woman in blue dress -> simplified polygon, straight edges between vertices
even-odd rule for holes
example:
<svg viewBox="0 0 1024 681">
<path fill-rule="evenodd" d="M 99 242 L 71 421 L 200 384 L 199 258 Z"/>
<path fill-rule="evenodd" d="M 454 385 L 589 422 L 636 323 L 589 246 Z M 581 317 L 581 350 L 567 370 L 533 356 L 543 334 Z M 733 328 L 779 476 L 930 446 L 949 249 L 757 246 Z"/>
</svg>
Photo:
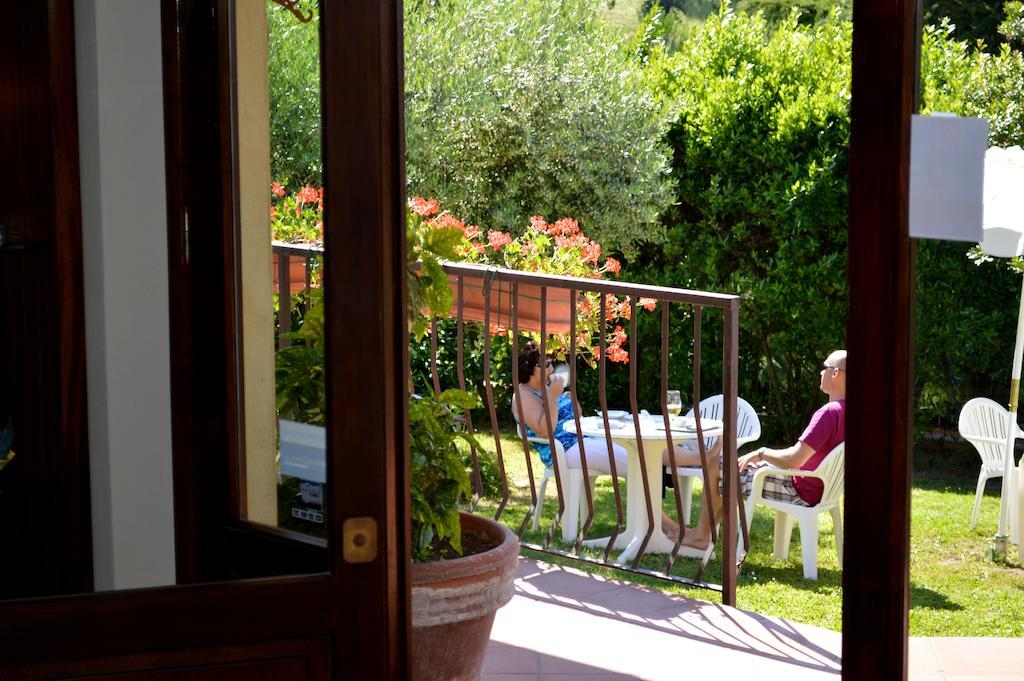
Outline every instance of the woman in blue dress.
<svg viewBox="0 0 1024 681">
<path fill-rule="evenodd" d="M 565 391 L 564 377 L 553 374 L 553 361 L 542 357 L 535 342 L 529 340 L 520 352 L 519 357 L 517 399 L 521 402 L 524 420 L 528 436 L 547 439 L 548 431 L 544 411 L 543 395 L 547 392 L 551 423 L 555 424 L 553 435 L 563 446 L 567 463 L 570 468 L 582 468 L 578 435 L 565 430 L 565 424 L 575 418 L 571 394 Z M 611 473 L 607 443 L 604 438 L 586 437 L 584 443 L 589 471 L 607 474 Z M 616 471 L 619 476 L 625 478 L 627 473 L 628 453 L 621 445 L 613 443 Z M 551 445 L 534 443 L 533 445 L 546 467 L 552 466 Z M 672 538 L 678 535 L 678 524 L 670 517 L 663 513 L 662 523 L 664 531 Z M 519 415 L 513 402 L 514 417 L 518 420 Z M 667 451 L 663 456 L 663 460 L 668 461 Z"/>
</svg>

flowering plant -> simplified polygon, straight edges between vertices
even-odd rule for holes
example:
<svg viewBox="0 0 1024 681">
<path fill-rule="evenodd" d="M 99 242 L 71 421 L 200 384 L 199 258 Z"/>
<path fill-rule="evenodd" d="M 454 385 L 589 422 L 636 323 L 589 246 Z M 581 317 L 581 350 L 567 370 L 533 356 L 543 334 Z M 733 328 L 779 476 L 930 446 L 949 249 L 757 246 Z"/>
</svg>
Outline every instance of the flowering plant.
<svg viewBox="0 0 1024 681">
<path fill-rule="evenodd" d="M 444 260 L 455 260 L 465 241 L 465 225 L 447 212 L 438 214 L 439 206 L 436 200 L 427 201 L 421 197 L 410 199 L 407 223 L 407 263 L 408 317 L 410 332 L 416 340 L 422 338 L 429 326 L 431 317 L 448 315 L 453 302 L 453 296 L 447 275 L 440 263 Z"/>
<path fill-rule="evenodd" d="M 443 213 L 438 219 L 453 227 L 460 229 L 464 238 L 455 250 L 463 261 L 491 264 L 513 269 L 596 279 L 621 273 L 621 265 L 617 259 L 602 255 L 602 246 L 585 235 L 573 218 L 565 217 L 550 224 L 541 216 L 532 216 L 529 228 L 518 237 L 498 230 L 484 230 L 474 225 L 466 226 L 456 219 Z M 593 367 L 600 358 L 599 344 L 594 340 L 598 333 L 606 333 L 606 352 L 609 362 L 629 363 L 629 352 L 622 346 L 629 340 L 622 325 L 615 322 L 631 319 L 631 298 L 607 294 L 604 320 L 600 319 L 601 294 L 587 291 L 579 296 L 577 302 L 577 353 Z M 559 359 L 567 359 L 571 340 L 567 334 L 553 336 L 546 346 Z M 649 298 L 640 298 L 637 303 L 650 312 L 656 308 L 656 300 Z M 423 202 L 413 204 L 413 210 L 437 210 L 436 202 Z M 490 332 L 501 336 L 508 330 L 493 324 Z"/>
<path fill-rule="evenodd" d="M 289 243 L 308 244 L 321 244 L 323 240 L 323 189 L 306 185 L 293 194 L 289 194 L 283 184 L 275 181 L 271 186 L 271 199 L 270 218 L 272 239 Z"/>
</svg>

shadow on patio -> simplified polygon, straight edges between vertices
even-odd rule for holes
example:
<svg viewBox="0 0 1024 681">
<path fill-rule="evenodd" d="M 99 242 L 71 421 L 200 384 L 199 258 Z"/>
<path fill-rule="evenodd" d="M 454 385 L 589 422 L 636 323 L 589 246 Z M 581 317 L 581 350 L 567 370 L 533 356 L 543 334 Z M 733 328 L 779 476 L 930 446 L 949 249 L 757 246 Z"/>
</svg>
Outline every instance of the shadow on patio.
<svg viewBox="0 0 1024 681">
<path fill-rule="evenodd" d="M 704 601 L 683 598 L 563 567 L 521 557 L 514 599 L 497 614 L 483 679 L 610 679 L 614 678 L 677 679 L 683 674 L 708 673 L 719 675 L 727 669 L 729 678 L 839 679 L 841 637 L 834 632 L 775 619 Z"/>
<path fill-rule="evenodd" d="M 625 679 L 670 680 L 701 674 L 727 679 L 839 680 L 841 637 L 837 632 L 769 617 L 704 601 L 679 597 L 532 559 L 521 558 L 513 601 L 497 613 L 482 679 L 486 681 L 569 680 L 606 681 Z M 1019 661 L 1024 655 L 1024 641 L 1016 639 L 981 639 L 915 638 L 910 641 L 910 678 L 915 681 L 994 680 L 1024 679 Z"/>
</svg>

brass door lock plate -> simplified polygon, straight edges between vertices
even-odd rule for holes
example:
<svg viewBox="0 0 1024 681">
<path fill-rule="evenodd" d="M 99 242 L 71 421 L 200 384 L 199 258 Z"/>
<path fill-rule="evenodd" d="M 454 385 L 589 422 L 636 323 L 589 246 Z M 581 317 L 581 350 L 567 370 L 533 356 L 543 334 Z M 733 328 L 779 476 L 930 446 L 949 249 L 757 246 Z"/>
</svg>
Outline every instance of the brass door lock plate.
<svg viewBox="0 0 1024 681">
<path fill-rule="evenodd" d="M 343 559 L 349 563 L 369 563 L 376 559 L 378 551 L 377 532 L 377 522 L 369 516 L 346 519 L 343 525 Z"/>
</svg>

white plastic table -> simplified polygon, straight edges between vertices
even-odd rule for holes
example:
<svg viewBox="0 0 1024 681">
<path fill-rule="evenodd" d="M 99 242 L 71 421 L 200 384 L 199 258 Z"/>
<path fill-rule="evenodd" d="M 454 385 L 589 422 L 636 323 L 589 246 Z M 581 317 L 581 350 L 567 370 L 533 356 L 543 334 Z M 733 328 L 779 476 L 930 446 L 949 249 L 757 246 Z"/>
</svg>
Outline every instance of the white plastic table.
<svg viewBox="0 0 1024 681">
<path fill-rule="evenodd" d="M 644 553 L 671 553 L 676 543 L 664 534 L 662 529 L 661 508 L 662 453 L 668 444 L 662 415 L 640 415 L 640 430 L 649 485 L 650 499 L 645 496 L 636 430 L 631 416 L 621 420 L 609 420 L 612 441 L 621 445 L 628 451 L 626 527 L 616 539 L 613 548 L 623 549 L 617 560 L 626 564 L 637 556 L 648 529 L 647 504 L 649 500 L 654 519 L 654 530 Z M 600 415 L 580 418 L 581 433 L 582 437 L 606 438 L 603 419 Z M 702 417 L 701 422 L 703 438 L 722 435 L 722 421 Z M 698 438 L 695 430 L 673 428 L 671 433 L 673 444 Z M 607 545 L 608 537 L 584 541 L 583 546 L 603 548 Z M 575 421 L 571 420 L 564 424 L 565 431 L 576 433 Z M 691 555 L 684 546 L 680 548 L 680 555 Z"/>
</svg>

